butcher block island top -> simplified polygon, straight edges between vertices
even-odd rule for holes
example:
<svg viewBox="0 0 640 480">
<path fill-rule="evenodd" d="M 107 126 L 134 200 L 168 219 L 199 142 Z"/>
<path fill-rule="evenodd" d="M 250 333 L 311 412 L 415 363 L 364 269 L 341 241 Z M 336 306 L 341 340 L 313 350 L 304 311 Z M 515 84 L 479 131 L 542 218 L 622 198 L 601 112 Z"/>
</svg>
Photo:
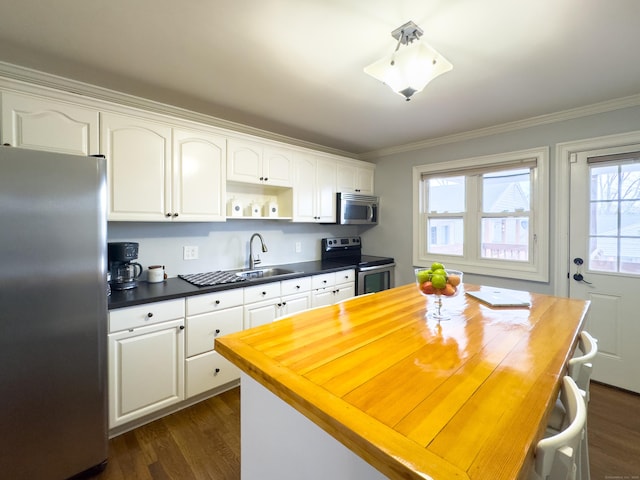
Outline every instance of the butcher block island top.
<svg viewBox="0 0 640 480">
<path fill-rule="evenodd" d="M 531 467 L 535 448 L 558 393 L 561 377 L 566 374 L 565 363 L 571 357 L 590 302 L 530 293 L 531 308 L 491 308 L 464 294 L 445 299 L 445 307 L 453 313 L 451 319 L 439 322 L 427 318 L 427 299 L 411 284 L 306 312 L 272 323 L 216 339 L 216 350 L 263 386 L 281 398 L 389 478 L 418 479 L 512 479 L 524 476 Z M 468 291 L 481 289 L 468 284 L 463 287 Z"/>
</svg>

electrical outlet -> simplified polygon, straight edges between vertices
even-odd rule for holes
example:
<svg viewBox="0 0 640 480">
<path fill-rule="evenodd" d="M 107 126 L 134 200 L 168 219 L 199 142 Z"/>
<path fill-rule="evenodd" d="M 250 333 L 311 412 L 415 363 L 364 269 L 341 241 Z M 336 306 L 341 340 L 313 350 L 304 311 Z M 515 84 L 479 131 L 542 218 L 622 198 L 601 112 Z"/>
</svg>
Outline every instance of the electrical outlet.
<svg viewBox="0 0 640 480">
<path fill-rule="evenodd" d="M 198 246 L 184 246 L 183 249 L 183 259 L 186 260 L 193 260 L 198 259 Z"/>
<path fill-rule="evenodd" d="M 301 253 L 301 242 L 295 242 L 295 253 Z"/>
</svg>

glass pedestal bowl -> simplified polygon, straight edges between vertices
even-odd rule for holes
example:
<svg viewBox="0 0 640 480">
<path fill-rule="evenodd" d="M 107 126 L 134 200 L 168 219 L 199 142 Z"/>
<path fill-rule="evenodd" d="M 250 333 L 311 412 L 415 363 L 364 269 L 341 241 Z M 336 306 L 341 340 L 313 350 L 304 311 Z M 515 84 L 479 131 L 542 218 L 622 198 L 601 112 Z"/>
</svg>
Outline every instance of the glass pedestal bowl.
<svg viewBox="0 0 640 480">
<path fill-rule="evenodd" d="M 415 268 L 416 284 L 419 292 L 424 296 L 428 298 L 433 298 L 433 309 L 428 307 L 427 317 L 440 321 L 452 318 L 443 306 L 443 300 L 457 295 L 462 289 L 463 272 L 457 270 L 445 269 L 446 274 L 443 281 L 442 275 L 433 275 L 431 269 L 427 268 Z"/>
</svg>

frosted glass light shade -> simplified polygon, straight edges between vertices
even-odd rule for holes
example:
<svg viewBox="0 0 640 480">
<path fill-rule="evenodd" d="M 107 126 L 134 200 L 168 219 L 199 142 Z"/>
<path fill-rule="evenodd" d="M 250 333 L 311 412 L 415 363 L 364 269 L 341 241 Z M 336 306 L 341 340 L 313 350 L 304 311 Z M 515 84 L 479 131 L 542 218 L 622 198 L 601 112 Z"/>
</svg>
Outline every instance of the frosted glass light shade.
<svg viewBox="0 0 640 480">
<path fill-rule="evenodd" d="M 438 76 L 453 69 L 452 64 L 431 47 L 423 42 L 417 41 L 400 48 L 397 52 L 376 61 L 363 69 L 366 73 L 386 84 L 395 92 L 409 100 L 414 93 L 419 92 L 432 80 Z"/>
</svg>

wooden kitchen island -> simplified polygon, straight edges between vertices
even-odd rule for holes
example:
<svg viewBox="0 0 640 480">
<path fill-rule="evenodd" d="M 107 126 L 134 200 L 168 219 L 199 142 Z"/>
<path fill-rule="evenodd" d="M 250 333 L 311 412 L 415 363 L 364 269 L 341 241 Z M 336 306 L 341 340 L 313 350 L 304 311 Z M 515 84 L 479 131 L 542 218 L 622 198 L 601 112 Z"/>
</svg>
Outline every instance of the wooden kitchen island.
<svg viewBox="0 0 640 480">
<path fill-rule="evenodd" d="M 439 323 L 426 317 L 428 300 L 419 294 L 414 283 L 286 318 L 273 323 L 216 339 L 216 350 L 246 373 L 242 381 L 242 479 L 371 479 L 376 478 L 509 480 L 525 476 L 532 464 L 533 454 L 557 395 L 561 377 L 566 374 L 566 361 L 571 356 L 590 304 L 586 301 L 527 293 L 531 308 L 491 308 L 464 294 L 445 299 L 445 307 L 453 313 L 452 318 Z M 464 288 L 469 291 L 481 288 L 467 283 Z"/>
</svg>

